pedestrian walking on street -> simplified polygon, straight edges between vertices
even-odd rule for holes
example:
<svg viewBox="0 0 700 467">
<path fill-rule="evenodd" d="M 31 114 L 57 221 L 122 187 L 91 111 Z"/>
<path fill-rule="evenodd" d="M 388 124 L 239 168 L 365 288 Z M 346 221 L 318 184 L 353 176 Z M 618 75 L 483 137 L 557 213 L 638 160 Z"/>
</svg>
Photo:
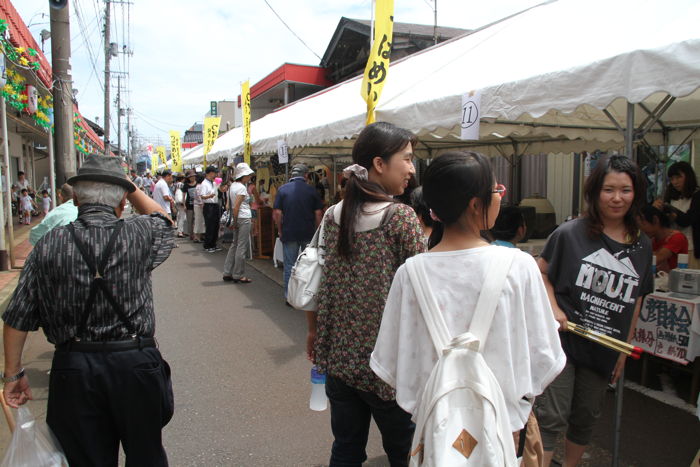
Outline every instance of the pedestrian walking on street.
<svg viewBox="0 0 700 467">
<path fill-rule="evenodd" d="M 132 181 L 137 188 L 138 189 L 143 189 L 143 179 L 142 177 L 138 175 L 137 171 L 135 169 L 131 169 L 130 172 L 130 176 Z"/>
<path fill-rule="evenodd" d="M 63 184 L 57 194 L 57 198 L 59 202 L 59 206 L 49 212 L 40 224 L 33 227 L 30 232 L 29 240 L 32 245 L 36 245 L 41 237 L 54 228 L 68 224 L 74 221 L 78 215 L 78 208 L 74 205 L 73 198 L 73 188 L 68 184 Z"/>
<path fill-rule="evenodd" d="M 202 183 L 200 189 L 200 197 L 203 202 L 203 214 L 205 226 L 205 234 L 203 247 L 207 252 L 212 253 L 222 250 L 217 245 L 220 220 L 220 212 L 218 196 L 218 189 L 213 180 L 217 177 L 217 169 L 213 166 L 208 166 L 205 171 L 205 178 Z"/>
<path fill-rule="evenodd" d="M 153 200 L 159 204 L 168 215 L 172 214 L 173 210 L 172 210 L 174 203 L 170 186 L 173 182 L 173 176 L 171 170 L 166 170 L 161 173 L 160 178 L 156 184 L 153 193 Z"/>
<path fill-rule="evenodd" d="M 90 156 L 68 182 L 73 186 L 80 217 L 75 222 L 48 232 L 28 256 L 17 287 L 3 316 L 5 361 L 4 394 L 9 405 L 16 408 L 33 397 L 20 359 L 28 332 L 42 328 L 48 341 L 56 346 L 50 374 L 47 421 L 62 446 L 71 467 L 117 466 L 120 442 L 124 450 L 127 465 L 156 467 L 169 465 L 160 434 L 173 415 L 173 398 L 169 367 L 156 347 L 151 272 L 168 258 L 173 247 L 172 222 L 163 209 L 125 177 L 117 157 Z M 121 219 L 127 200 L 143 215 Z"/>
<path fill-rule="evenodd" d="M 177 236 L 180 238 L 186 237 L 185 233 L 188 229 L 187 222 L 187 211 L 185 202 L 186 198 L 184 190 L 183 191 L 185 176 L 180 173 L 176 176 L 176 180 L 172 187 L 173 194 L 173 198 L 177 214 Z"/>
<path fill-rule="evenodd" d="M 155 182 L 152 177 L 152 173 L 150 172 L 146 172 L 145 176 L 142 180 L 143 186 L 142 184 L 142 189 L 148 196 L 152 196 L 153 188 Z"/>
<path fill-rule="evenodd" d="M 36 202 L 33 199 L 29 194 L 27 189 L 22 189 L 21 194 L 19 200 L 22 211 L 22 215 L 20 223 L 23 223 L 27 225 L 31 225 L 31 220 L 32 210 L 36 210 L 37 208 Z"/>
<path fill-rule="evenodd" d="M 305 164 L 298 164 L 293 166 L 290 180 L 277 191 L 274 202 L 273 216 L 283 246 L 284 280 L 284 295 L 287 299 L 287 288 L 292 269 L 300 252 L 311 240 L 317 227 L 321 221 L 323 205 L 315 189 L 307 183 L 308 169 Z"/>
<path fill-rule="evenodd" d="M 204 205 L 204 202 L 201 196 L 204 179 L 204 175 L 200 173 L 196 177 L 196 182 L 195 195 L 193 199 L 193 215 L 194 219 L 193 238 L 193 243 L 201 243 L 203 239 L 202 237 L 206 232 L 203 209 Z"/>
<path fill-rule="evenodd" d="M 254 172 L 246 163 L 239 163 L 236 167 L 234 173 L 234 182 L 229 189 L 228 198 L 230 216 L 229 221 L 230 228 L 233 229 L 233 236 L 224 265 L 223 280 L 238 283 L 248 283 L 253 282 L 244 275 L 245 271 L 246 257 L 250 247 L 250 237 L 252 217 L 250 202 L 250 196 L 247 189 L 247 185 Z"/>
<path fill-rule="evenodd" d="M 559 322 L 560 338 L 568 361 L 563 371 L 536 400 L 535 409 L 542 435 L 546 466 L 550 465 L 558 436 L 566 431 L 564 465 L 573 467 L 579 463 L 591 439 L 595 422 L 599 418 L 605 393 L 610 382 L 615 383 L 622 373 L 627 356 L 566 331 L 568 321 L 603 332 L 611 337 L 627 342 L 631 341 L 642 304 L 642 296 L 653 291 L 652 248 L 650 239 L 640 232 L 638 218 L 646 196 L 646 183 L 637 165 L 626 156 L 614 155 L 599 161 L 585 183 L 584 194 L 587 208 L 583 217 L 562 224 L 550 235 L 538 261 L 555 318 Z"/>
<path fill-rule="evenodd" d="M 488 310 L 478 306 L 481 291 L 494 286 L 487 278 L 491 264 L 504 247 L 490 246 L 479 234 L 494 226 L 506 188 L 497 184 L 488 157 L 472 152 L 447 152 L 432 161 L 424 177 L 423 194 L 424 200 L 435 218 L 430 241 L 431 250 L 410 261 L 419 261 L 425 271 L 426 287 L 433 291 L 451 339 L 470 331 L 476 332 L 474 323 Z M 517 438 L 525 426 L 529 430 L 522 449 L 529 461 L 522 465 L 541 467 L 542 449 L 527 449 L 538 444 L 539 432 L 534 417 L 530 418 L 533 401 L 561 371 L 566 361 L 557 333 L 558 325 L 553 317 L 547 294 L 536 263 L 532 256 L 515 249 L 513 261 L 506 275 L 504 289 L 513 292 L 500 294 L 490 327 L 482 337 L 487 338 L 480 349 L 486 363 L 498 382 L 505 402 L 507 429 Z M 371 357 L 371 365 L 376 374 L 396 389 L 397 403 L 416 419 L 421 408 L 421 395 L 439 358 L 406 265 L 396 273 L 388 296 L 376 345 Z M 513 453 L 520 447 L 516 441 Z M 442 448 L 432 446 L 434 452 Z M 482 463 L 488 457 L 482 454 Z M 433 452 L 425 452 L 429 458 Z"/>
<path fill-rule="evenodd" d="M 360 466 L 366 459 L 366 448 L 371 418 L 375 421 L 381 433 L 383 446 L 392 467 L 407 466 L 414 425 L 409 414 L 396 404 L 394 390 L 374 374 L 369 365 L 369 359 L 377 337 L 390 284 L 397 269 L 406 259 L 425 250 L 423 234 L 415 213 L 410 206 L 394 202 L 392 196 L 403 194 L 414 171 L 412 151 L 417 139 L 409 132 L 388 123 L 380 122 L 367 126 L 359 135 L 352 151 L 353 164 L 343 171 L 348 180 L 344 200 L 329 209 L 324 217 L 324 237 L 325 261 L 319 295 L 318 313 L 306 312 L 309 329 L 307 340 L 307 355 L 326 375 L 326 393 L 330 402 L 331 423 L 334 439 L 331 451 L 330 466 Z"/>
<path fill-rule="evenodd" d="M 182 190 L 184 195 L 186 214 L 186 229 L 185 234 L 192 240 L 194 240 L 194 201 L 196 194 L 197 183 L 196 178 L 196 173 L 191 170 L 186 172 Z"/>
</svg>

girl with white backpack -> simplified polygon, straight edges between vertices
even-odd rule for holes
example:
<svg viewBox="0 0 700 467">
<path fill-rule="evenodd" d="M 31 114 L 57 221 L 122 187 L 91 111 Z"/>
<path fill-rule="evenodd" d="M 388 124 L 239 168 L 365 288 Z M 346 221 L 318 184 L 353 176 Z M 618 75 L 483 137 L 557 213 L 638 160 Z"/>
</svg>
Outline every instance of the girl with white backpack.
<svg viewBox="0 0 700 467">
<path fill-rule="evenodd" d="M 494 455 L 492 439 L 513 443 L 510 433 L 519 433 L 527 424 L 534 400 L 564 367 L 565 360 L 545 288 L 535 260 L 529 255 L 518 250 L 489 245 L 479 233 L 491 229 L 497 217 L 505 187 L 497 184 L 488 158 L 475 152 L 450 152 L 442 155 L 430 164 L 424 176 L 423 195 L 435 222 L 429 243 L 430 251 L 412 258 L 410 268 L 403 264 L 395 275 L 385 307 L 382 323 L 370 363 L 373 372 L 396 389 L 396 402 L 412 415 L 418 426 L 414 439 L 411 465 L 513 465 L 516 449 L 510 444 Z M 485 399 L 500 402 L 491 405 L 505 408 L 497 415 L 499 430 L 471 425 L 469 409 L 456 416 L 466 425 L 451 433 L 439 435 L 455 438 L 438 440 L 431 427 L 440 430 L 451 424 L 452 406 L 443 408 L 443 420 L 434 417 L 423 433 L 421 427 L 430 408 L 423 392 L 435 393 L 440 382 L 433 373 L 440 373 L 436 364 L 449 350 L 439 353 L 436 348 L 451 348 L 474 342 L 474 335 L 478 338 L 473 348 L 478 351 L 492 374 L 484 378 L 497 395 L 486 394 Z M 481 292 L 488 288 L 496 290 L 490 297 L 491 307 L 483 306 Z M 493 274 L 493 265 L 506 260 L 511 264 L 501 268 L 505 273 Z M 444 345 L 438 345 L 435 333 L 441 325 Z M 486 440 L 480 437 L 490 431 L 499 433 Z M 457 379 L 470 368 L 453 376 Z M 474 418 L 484 416 L 473 411 Z M 435 306 L 425 306 L 431 299 Z"/>
</svg>

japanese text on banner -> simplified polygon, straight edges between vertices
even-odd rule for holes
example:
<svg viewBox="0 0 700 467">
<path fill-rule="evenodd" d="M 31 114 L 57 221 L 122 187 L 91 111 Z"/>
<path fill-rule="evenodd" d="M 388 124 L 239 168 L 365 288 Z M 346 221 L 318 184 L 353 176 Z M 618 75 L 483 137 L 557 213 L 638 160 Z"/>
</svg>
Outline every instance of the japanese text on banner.
<svg viewBox="0 0 700 467">
<path fill-rule="evenodd" d="M 157 154 L 153 153 L 151 155 L 151 171 L 152 175 L 155 175 L 157 171 L 158 163 L 158 158 Z"/>
<path fill-rule="evenodd" d="M 388 73 L 393 35 L 393 20 L 394 0 L 377 0 L 375 8 L 375 19 L 374 40 L 364 73 L 361 90 L 361 94 L 367 105 L 367 113 L 366 124 L 374 123 L 375 119 L 375 109 L 383 88 Z"/>
<path fill-rule="evenodd" d="M 288 151 L 288 147 L 285 141 L 286 140 L 279 140 L 278 139 L 277 143 L 278 163 L 281 164 L 285 164 L 289 162 Z"/>
<path fill-rule="evenodd" d="M 249 81 L 242 82 L 241 94 L 243 126 L 244 138 L 244 162 L 250 166 L 251 149 L 250 138 L 251 109 Z"/>
<path fill-rule="evenodd" d="M 206 155 L 210 152 L 217 138 L 218 138 L 221 118 L 220 116 L 216 117 L 206 117 L 204 121 L 204 136 L 203 134 L 204 142 L 203 154 L 204 156 L 204 165 L 206 168 L 207 164 Z"/>
<path fill-rule="evenodd" d="M 167 162 L 166 151 L 164 146 L 160 146 L 156 147 L 156 152 L 161 162 L 164 166 L 164 169 L 167 168 Z"/>
<path fill-rule="evenodd" d="M 481 105 L 481 93 L 473 91 L 462 95 L 462 103 L 460 119 L 461 119 L 461 140 L 479 140 Z"/>
<path fill-rule="evenodd" d="M 171 153 L 172 167 L 173 171 L 179 172 L 183 171 L 182 170 L 181 145 L 179 132 L 175 131 L 170 131 Z"/>
<path fill-rule="evenodd" d="M 657 356 L 683 364 L 688 364 L 688 359 L 693 360 L 688 354 L 691 330 L 691 318 L 697 305 L 697 302 L 666 298 L 660 295 L 650 294 L 645 297 L 634 334 L 632 343 Z"/>
</svg>

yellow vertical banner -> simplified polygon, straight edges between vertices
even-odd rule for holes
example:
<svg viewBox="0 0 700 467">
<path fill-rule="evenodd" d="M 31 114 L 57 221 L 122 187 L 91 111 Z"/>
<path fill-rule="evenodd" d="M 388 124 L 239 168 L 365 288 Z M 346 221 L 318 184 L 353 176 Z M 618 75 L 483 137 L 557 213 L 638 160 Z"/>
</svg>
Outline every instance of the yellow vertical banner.
<svg viewBox="0 0 700 467">
<path fill-rule="evenodd" d="M 203 153 L 204 159 L 203 164 L 206 169 L 207 163 L 206 156 L 211 150 L 217 138 L 218 138 L 221 118 L 221 116 L 216 117 L 206 117 L 204 121 L 204 126 L 203 145 L 204 143 Z"/>
<path fill-rule="evenodd" d="M 176 172 L 182 172 L 183 168 L 182 166 L 181 147 L 180 136 L 179 132 L 175 131 L 170 131 L 171 153 L 172 166 L 172 170 Z"/>
<path fill-rule="evenodd" d="M 374 123 L 375 119 L 375 109 L 383 88 L 388 72 L 390 61 L 391 48 L 393 40 L 393 20 L 394 0 L 376 0 L 375 11 L 374 39 L 365 69 L 362 83 L 361 94 L 367 105 L 367 115 L 366 124 Z"/>
<path fill-rule="evenodd" d="M 164 146 L 159 146 L 157 147 L 156 148 L 156 152 L 161 162 L 164 166 L 164 170 L 165 169 L 167 168 L 167 164 L 166 151 Z"/>
<path fill-rule="evenodd" d="M 250 95 L 249 80 L 242 83 L 241 89 L 242 114 L 244 138 L 244 162 L 250 166 L 251 151 L 250 136 L 251 110 Z"/>
<path fill-rule="evenodd" d="M 151 171 L 152 175 L 155 175 L 157 171 L 158 161 L 158 157 L 156 153 L 152 153 L 151 156 Z"/>
</svg>

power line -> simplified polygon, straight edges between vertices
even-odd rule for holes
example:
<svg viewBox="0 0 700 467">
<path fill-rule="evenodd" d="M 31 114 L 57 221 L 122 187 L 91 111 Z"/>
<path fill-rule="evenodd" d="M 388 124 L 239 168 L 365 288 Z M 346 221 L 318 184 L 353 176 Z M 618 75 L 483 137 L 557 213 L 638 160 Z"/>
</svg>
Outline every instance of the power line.
<svg viewBox="0 0 700 467">
<path fill-rule="evenodd" d="M 133 110 L 134 113 L 142 117 L 158 123 L 174 127 L 178 127 L 185 126 L 187 125 L 176 124 L 173 124 L 168 122 L 162 121 L 155 118 L 147 115 L 135 110 Z"/>
<path fill-rule="evenodd" d="M 282 18 L 274 9 L 267 0 L 263 0 L 265 3 L 275 15 L 282 23 L 300 42 L 320 60 L 322 60 L 320 56 L 307 45 L 287 24 Z"/>
</svg>

